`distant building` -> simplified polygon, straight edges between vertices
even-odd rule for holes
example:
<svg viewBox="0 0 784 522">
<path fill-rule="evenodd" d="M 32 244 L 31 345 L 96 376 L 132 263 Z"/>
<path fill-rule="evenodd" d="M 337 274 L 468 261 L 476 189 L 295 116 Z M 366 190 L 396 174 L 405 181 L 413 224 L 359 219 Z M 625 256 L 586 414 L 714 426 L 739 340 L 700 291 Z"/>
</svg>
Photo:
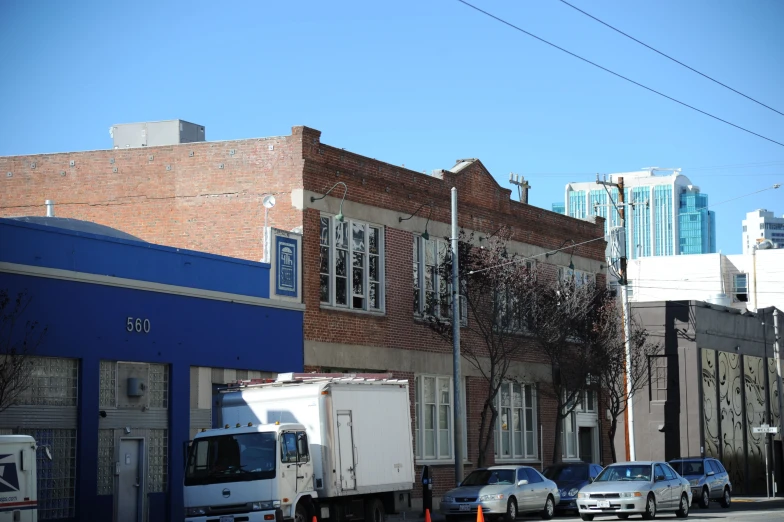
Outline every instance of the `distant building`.
<svg viewBox="0 0 784 522">
<path fill-rule="evenodd" d="M 754 249 L 748 254 L 727 255 L 719 254 L 708 254 L 688 256 L 656 257 L 641 258 L 629 261 L 628 269 L 630 302 L 651 302 L 669 300 L 701 300 L 723 305 L 741 310 L 755 312 L 762 308 L 774 306 L 784 310 L 784 280 L 781 269 L 784 264 L 784 249 Z"/>
<path fill-rule="evenodd" d="M 746 219 L 742 221 L 743 229 L 743 253 L 749 253 L 750 249 L 756 244 L 766 240 L 770 240 L 774 248 L 784 248 L 784 215 L 780 218 L 775 217 L 773 212 L 763 209 L 759 209 L 752 212 L 747 213 Z"/>
<path fill-rule="evenodd" d="M 565 214 L 565 203 L 561 202 L 559 203 L 553 203 L 552 206 L 552 211 L 559 214 Z"/>
<path fill-rule="evenodd" d="M 623 176 L 625 187 L 625 201 L 634 205 L 627 208 L 626 217 L 627 239 L 627 254 L 629 259 L 650 256 L 663 256 L 712 253 L 716 251 L 715 234 L 716 227 L 714 212 L 708 210 L 708 197 L 684 175 L 680 174 L 680 169 L 666 169 L 651 168 L 638 172 L 612 174 L 608 177 L 613 183 Z M 612 205 L 618 200 L 617 189 L 599 185 L 595 181 L 566 184 L 564 211 L 566 215 L 582 219 L 595 215 L 606 217 L 605 233 L 609 235 L 609 229 L 620 225 L 618 213 Z M 553 204 L 553 211 L 557 212 L 558 204 Z"/>
</svg>

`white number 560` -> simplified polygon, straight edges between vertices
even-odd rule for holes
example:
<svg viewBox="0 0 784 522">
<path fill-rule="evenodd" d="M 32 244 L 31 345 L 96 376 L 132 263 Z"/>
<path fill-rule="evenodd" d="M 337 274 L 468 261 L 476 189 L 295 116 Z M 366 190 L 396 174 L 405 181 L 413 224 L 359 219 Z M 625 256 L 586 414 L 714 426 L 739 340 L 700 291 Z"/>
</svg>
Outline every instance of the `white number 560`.
<svg viewBox="0 0 784 522">
<path fill-rule="evenodd" d="M 151 324 L 149 319 L 135 318 L 131 317 L 127 317 L 126 326 L 126 330 L 129 332 L 145 333 L 149 333 L 151 328 Z"/>
</svg>

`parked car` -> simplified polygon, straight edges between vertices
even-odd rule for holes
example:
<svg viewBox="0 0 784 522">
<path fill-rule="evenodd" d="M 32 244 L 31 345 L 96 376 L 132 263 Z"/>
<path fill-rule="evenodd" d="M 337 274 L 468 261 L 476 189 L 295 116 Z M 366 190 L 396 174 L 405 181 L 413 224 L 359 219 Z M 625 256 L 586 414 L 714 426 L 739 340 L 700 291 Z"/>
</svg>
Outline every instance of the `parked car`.
<svg viewBox="0 0 784 522">
<path fill-rule="evenodd" d="M 574 463 L 561 463 L 545 468 L 543 473 L 545 477 L 555 482 L 559 489 L 560 497 L 560 501 L 555 507 L 557 513 L 569 511 L 577 512 L 577 495 L 579 490 L 591 482 L 600 474 L 603 468 L 599 465 L 582 462 Z"/>
<path fill-rule="evenodd" d="M 686 457 L 670 461 L 670 465 L 683 477 L 689 481 L 695 503 L 704 508 L 708 508 L 711 501 L 719 502 L 723 508 L 729 508 L 731 504 L 732 486 L 728 473 L 721 463 L 717 459 L 705 457 Z"/>
<path fill-rule="evenodd" d="M 560 500 L 558 488 L 554 482 L 546 478 L 532 467 L 508 465 L 483 468 L 472 471 L 458 487 L 447 492 L 441 497 L 440 510 L 448 522 L 453 522 L 462 515 L 471 515 L 475 518 L 480 504 L 485 519 L 503 519 L 507 522 L 511 522 L 520 514 L 538 512 L 545 521 L 551 519 L 555 511 L 555 506 Z"/>
<path fill-rule="evenodd" d="M 677 517 L 684 518 L 688 516 L 692 498 L 692 492 L 688 481 L 679 475 L 665 462 L 636 461 L 610 465 L 606 467 L 592 483 L 582 488 L 578 494 L 578 509 L 583 521 L 592 521 L 596 515 L 614 515 L 624 520 L 633 514 L 642 514 L 643 519 L 651 520 L 660 512 L 675 512 Z"/>
</svg>

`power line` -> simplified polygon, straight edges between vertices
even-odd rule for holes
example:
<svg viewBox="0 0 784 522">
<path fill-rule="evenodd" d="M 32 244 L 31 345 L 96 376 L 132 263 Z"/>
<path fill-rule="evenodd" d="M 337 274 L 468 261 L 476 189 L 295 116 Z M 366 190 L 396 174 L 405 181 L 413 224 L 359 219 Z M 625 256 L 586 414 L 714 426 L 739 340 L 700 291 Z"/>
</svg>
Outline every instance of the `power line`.
<svg viewBox="0 0 784 522">
<path fill-rule="evenodd" d="M 590 14 L 564 0 L 560 0 L 561 2 L 613 30 L 668 59 L 715 83 L 748 99 L 784 117 L 784 113 L 781 112 L 743 93 L 705 74 L 666 54 L 643 42 L 626 33 Z"/>
<path fill-rule="evenodd" d="M 772 139 L 757 133 L 733 123 L 674 98 L 613 71 L 596 63 L 563 48 L 531 33 L 507 21 L 471 4 L 464 0 L 456 0 L 459 2 L 497 21 L 544 43 L 615 76 L 672 101 L 707 116 L 743 131 L 778 145 L 784 147 L 784 143 Z"/>
<path fill-rule="evenodd" d="M 470 270 L 467 274 L 471 275 L 513 264 L 528 260 L 532 260 L 539 257 L 551 255 L 564 250 L 574 249 L 575 247 L 596 241 L 603 240 L 606 238 L 603 236 L 588 240 L 578 243 L 574 243 L 568 246 L 527 257 L 520 257 L 507 262 L 476 270 Z"/>
</svg>

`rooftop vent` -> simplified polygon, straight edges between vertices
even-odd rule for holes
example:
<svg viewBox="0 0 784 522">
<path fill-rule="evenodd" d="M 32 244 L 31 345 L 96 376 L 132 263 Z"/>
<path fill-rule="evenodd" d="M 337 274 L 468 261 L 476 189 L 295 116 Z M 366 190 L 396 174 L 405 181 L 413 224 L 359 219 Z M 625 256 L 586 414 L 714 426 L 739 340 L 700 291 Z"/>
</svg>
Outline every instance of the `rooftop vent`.
<svg viewBox="0 0 784 522">
<path fill-rule="evenodd" d="M 120 124 L 110 127 L 109 133 L 113 140 L 114 149 L 170 145 L 205 141 L 205 127 L 200 125 L 181 120 L 168 120 L 164 121 Z"/>
</svg>

